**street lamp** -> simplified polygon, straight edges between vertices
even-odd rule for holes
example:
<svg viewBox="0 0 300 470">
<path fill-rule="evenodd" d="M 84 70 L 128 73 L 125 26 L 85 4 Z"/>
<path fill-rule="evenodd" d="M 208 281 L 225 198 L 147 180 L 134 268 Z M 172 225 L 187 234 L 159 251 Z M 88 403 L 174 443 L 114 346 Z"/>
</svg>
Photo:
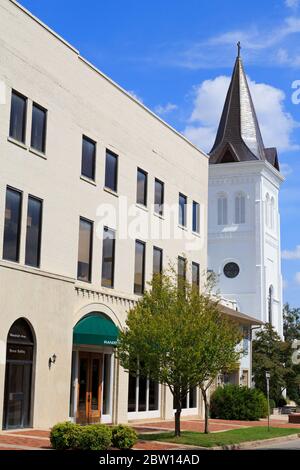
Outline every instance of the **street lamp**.
<svg viewBox="0 0 300 470">
<path fill-rule="evenodd" d="M 269 396 L 269 392 L 270 386 L 269 388 L 270 378 L 270 373 L 271 372 L 267 371 L 265 373 L 267 389 L 267 394 L 268 412 L 268 431 L 270 431 L 270 405 Z"/>
</svg>

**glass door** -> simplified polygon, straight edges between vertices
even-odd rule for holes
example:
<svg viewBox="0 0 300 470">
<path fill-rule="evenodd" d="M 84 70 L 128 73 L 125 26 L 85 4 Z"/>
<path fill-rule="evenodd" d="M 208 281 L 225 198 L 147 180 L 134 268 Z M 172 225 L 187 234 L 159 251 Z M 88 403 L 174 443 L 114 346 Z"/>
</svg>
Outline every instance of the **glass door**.
<svg viewBox="0 0 300 470">
<path fill-rule="evenodd" d="M 30 406 L 31 384 L 31 377 L 32 365 L 25 363 L 7 363 L 6 376 L 6 387 L 5 408 L 6 411 L 5 416 L 5 428 L 7 429 L 28 427 L 30 422 Z"/>
<path fill-rule="evenodd" d="M 103 354 L 95 353 L 80 352 L 79 355 L 78 395 L 77 414 L 77 421 L 83 424 L 90 423 L 99 422 L 101 415 L 101 399 Z"/>
</svg>

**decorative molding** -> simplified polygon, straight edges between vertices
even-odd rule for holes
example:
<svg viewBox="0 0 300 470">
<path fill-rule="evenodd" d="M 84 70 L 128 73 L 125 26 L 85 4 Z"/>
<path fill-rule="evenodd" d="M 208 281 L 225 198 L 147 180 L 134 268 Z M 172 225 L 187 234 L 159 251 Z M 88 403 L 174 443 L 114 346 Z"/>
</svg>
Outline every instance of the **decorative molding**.
<svg viewBox="0 0 300 470">
<path fill-rule="evenodd" d="M 123 307 L 126 309 L 129 309 L 135 306 L 137 302 L 137 300 L 125 296 L 112 293 L 109 293 L 81 286 L 75 286 L 75 290 L 78 296 L 82 298 L 87 298 L 89 301 L 103 303 L 108 303 L 112 305 Z"/>
</svg>

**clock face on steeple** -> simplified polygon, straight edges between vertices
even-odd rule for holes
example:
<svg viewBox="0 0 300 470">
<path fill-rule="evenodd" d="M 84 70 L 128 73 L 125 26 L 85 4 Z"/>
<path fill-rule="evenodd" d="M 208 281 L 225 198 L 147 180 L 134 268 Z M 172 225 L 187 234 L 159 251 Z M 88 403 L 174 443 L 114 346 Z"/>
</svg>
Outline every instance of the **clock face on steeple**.
<svg viewBox="0 0 300 470">
<path fill-rule="evenodd" d="M 238 276 L 240 271 L 240 269 L 237 263 L 233 262 L 230 262 L 226 264 L 223 269 L 224 274 L 227 278 L 231 278 L 232 279 Z"/>
</svg>

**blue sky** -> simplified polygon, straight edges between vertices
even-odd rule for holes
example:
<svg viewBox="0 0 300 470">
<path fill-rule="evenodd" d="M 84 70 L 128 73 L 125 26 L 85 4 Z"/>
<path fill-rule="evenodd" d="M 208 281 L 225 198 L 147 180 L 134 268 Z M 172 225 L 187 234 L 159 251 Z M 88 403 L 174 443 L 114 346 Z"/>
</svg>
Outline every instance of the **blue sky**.
<svg viewBox="0 0 300 470">
<path fill-rule="evenodd" d="M 236 0 L 126 0 L 50 0 L 20 0 L 23 5 L 78 49 L 80 53 L 127 90 L 134 94 L 163 118 L 205 150 L 209 150 L 214 135 L 236 54 L 236 43 L 239 39 L 242 44 L 242 55 L 266 146 L 277 146 L 283 173 L 287 176 L 281 192 L 281 213 L 284 287 L 284 299 L 294 306 L 300 306 L 300 104 L 292 103 L 292 83 L 300 78 L 300 0 L 253 0 L 249 2 L 240 2 Z"/>
</svg>

